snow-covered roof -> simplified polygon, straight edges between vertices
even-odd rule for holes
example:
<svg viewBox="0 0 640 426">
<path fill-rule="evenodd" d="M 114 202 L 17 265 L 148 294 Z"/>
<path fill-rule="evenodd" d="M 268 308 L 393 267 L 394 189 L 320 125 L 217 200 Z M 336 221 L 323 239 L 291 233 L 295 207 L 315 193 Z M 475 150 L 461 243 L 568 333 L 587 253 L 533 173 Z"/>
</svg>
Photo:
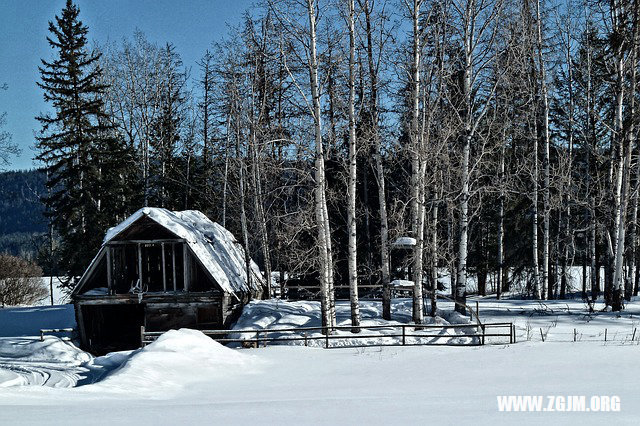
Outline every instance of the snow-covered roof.
<svg viewBox="0 0 640 426">
<path fill-rule="evenodd" d="M 232 293 L 239 292 L 249 292 L 244 251 L 241 245 L 229 231 L 217 223 L 213 222 L 201 212 L 196 210 L 178 211 L 172 211 L 162 208 L 144 207 L 116 226 L 108 230 L 103 243 L 103 247 L 141 218 L 146 217 L 168 230 L 180 238 L 185 240 L 192 252 L 224 291 Z M 257 264 L 252 259 L 250 263 L 252 274 L 251 286 L 257 291 L 266 284 Z M 97 255 L 92 263 L 97 261 Z M 88 271 L 92 269 L 90 265 Z"/>
<path fill-rule="evenodd" d="M 404 236 L 402 237 L 397 238 L 393 244 L 394 247 L 402 247 L 415 246 L 416 244 L 416 239 L 412 237 Z"/>
</svg>

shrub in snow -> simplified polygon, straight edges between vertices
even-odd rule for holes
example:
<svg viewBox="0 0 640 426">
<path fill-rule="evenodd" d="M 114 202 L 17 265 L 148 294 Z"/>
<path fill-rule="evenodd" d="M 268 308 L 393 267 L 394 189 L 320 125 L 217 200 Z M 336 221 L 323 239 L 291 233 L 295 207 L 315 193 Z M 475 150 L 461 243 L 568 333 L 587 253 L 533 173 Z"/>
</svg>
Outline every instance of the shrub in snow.
<svg viewBox="0 0 640 426">
<path fill-rule="evenodd" d="M 34 263 L 22 258 L 4 254 L 0 254 L 0 303 L 2 307 L 27 304 L 32 304 L 42 299 L 48 295 L 48 291 L 41 280 L 42 270 Z"/>
</svg>

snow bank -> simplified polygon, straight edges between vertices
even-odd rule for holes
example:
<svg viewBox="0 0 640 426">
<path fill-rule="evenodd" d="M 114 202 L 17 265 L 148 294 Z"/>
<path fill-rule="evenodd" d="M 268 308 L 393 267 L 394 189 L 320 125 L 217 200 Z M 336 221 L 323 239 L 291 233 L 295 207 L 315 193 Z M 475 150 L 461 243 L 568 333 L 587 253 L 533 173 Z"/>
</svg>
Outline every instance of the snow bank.
<svg viewBox="0 0 640 426">
<path fill-rule="evenodd" d="M 197 330 L 181 329 L 166 332 L 154 342 L 142 349 L 131 352 L 120 368 L 115 370 L 93 388 L 136 393 L 140 396 L 154 398 L 167 396 L 158 392 L 159 387 L 166 392 L 176 392 L 204 380 L 212 380 L 241 372 L 252 372 L 257 362 L 256 356 L 223 346 Z M 103 363 L 99 357 L 95 362 Z"/>
<path fill-rule="evenodd" d="M 242 314 L 234 326 L 232 330 L 275 329 L 294 329 L 313 327 L 321 327 L 320 303 L 315 301 L 302 301 L 292 302 L 274 299 L 268 300 L 253 301 L 244 307 Z M 360 301 L 361 326 L 376 326 L 376 328 L 364 329 L 358 334 L 354 334 L 349 330 L 336 330 L 330 342 L 331 347 L 356 346 L 366 344 L 399 344 L 403 339 L 399 336 L 389 336 L 401 334 L 401 329 L 397 327 L 382 328 L 377 326 L 391 326 L 411 323 L 412 300 L 408 299 L 395 299 L 392 305 L 392 321 L 382 320 L 382 303 L 373 301 Z M 407 327 L 407 334 L 415 335 L 424 334 L 433 335 L 438 333 L 438 337 L 406 337 L 406 344 L 424 343 L 441 344 L 453 344 L 472 343 L 475 338 L 467 335 L 476 333 L 473 328 L 463 329 L 435 329 L 416 330 Z M 276 342 L 272 344 L 305 345 L 304 340 L 292 340 L 304 337 L 304 332 L 308 337 L 315 338 L 322 336 L 320 330 L 270 331 L 268 337 L 293 339 L 287 342 Z M 426 315 L 424 323 L 437 325 L 468 324 L 468 318 L 452 313 L 439 312 L 435 319 Z M 351 326 L 349 302 L 341 301 L 336 303 L 336 320 L 338 326 Z M 251 340 L 256 338 L 254 333 L 232 333 L 231 338 Z M 308 346 L 324 347 L 325 343 L 323 339 L 306 341 Z M 371 336 L 366 338 L 360 337 L 364 335 Z"/>
<path fill-rule="evenodd" d="M 0 387 L 24 386 L 29 385 L 56 387 L 74 387 L 82 378 L 84 373 L 88 373 L 88 369 L 81 367 L 91 361 L 93 357 L 69 342 L 53 336 L 48 336 L 41 342 L 39 338 L 28 337 L 0 338 Z"/>
<path fill-rule="evenodd" d="M 43 362 L 60 363 L 68 365 L 80 365 L 91 360 L 92 356 L 78 348 L 70 342 L 53 336 L 45 336 L 45 340 L 41 342 L 39 338 L 32 337 L 18 338 L 4 338 L 0 339 L 0 362 L 10 360 L 18 362 Z"/>
</svg>

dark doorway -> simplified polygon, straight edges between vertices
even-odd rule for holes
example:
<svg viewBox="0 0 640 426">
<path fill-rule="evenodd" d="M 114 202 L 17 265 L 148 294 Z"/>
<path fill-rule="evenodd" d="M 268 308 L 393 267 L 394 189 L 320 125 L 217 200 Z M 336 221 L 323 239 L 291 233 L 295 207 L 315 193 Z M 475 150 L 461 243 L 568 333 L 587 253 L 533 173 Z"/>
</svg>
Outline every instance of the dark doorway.
<svg viewBox="0 0 640 426">
<path fill-rule="evenodd" d="M 85 327 L 85 334 L 89 351 L 97 355 L 102 355 L 114 351 L 136 349 L 140 347 L 140 328 L 144 323 L 144 306 L 139 304 L 125 304 L 121 305 L 96 305 L 82 306 L 82 314 Z"/>
</svg>

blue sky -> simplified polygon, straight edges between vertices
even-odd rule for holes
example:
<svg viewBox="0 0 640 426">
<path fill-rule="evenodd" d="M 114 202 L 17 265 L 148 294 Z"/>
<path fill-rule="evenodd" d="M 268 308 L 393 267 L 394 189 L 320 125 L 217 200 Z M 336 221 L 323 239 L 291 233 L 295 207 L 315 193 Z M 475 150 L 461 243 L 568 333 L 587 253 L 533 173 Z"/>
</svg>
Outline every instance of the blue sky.
<svg viewBox="0 0 640 426">
<path fill-rule="evenodd" d="M 102 44 L 109 41 L 119 41 L 124 37 L 131 37 L 136 28 L 141 30 L 151 42 L 172 42 L 181 55 L 185 66 L 192 67 L 192 77 L 196 71 L 196 62 L 212 42 L 226 36 L 227 24 L 234 25 L 240 22 L 244 11 L 252 7 L 254 0 L 74 0 L 80 8 L 80 18 L 89 28 L 89 39 Z M 34 168 L 33 155 L 34 133 L 40 126 L 34 118 L 38 113 L 48 109 L 36 84 L 39 78 L 37 67 L 41 58 L 51 59 L 53 52 L 46 41 L 48 22 L 64 8 L 65 0 L 0 0 L 0 85 L 7 82 L 8 90 L 0 92 L 0 112 L 7 112 L 7 122 L 4 129 L 13 135 L 13 142 L 18 144 L 22 150 L 22 156 L 13 159 L 12 169 Z"/>
</svg>

